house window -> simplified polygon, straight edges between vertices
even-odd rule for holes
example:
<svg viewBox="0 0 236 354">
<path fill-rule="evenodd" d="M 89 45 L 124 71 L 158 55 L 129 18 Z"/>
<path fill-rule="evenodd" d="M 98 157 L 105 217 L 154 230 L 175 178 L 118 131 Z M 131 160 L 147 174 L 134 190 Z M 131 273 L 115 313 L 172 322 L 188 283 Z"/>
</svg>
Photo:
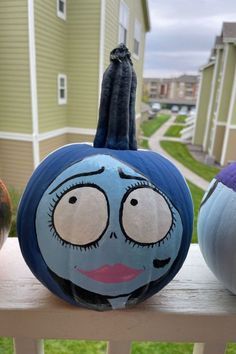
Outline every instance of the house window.
<svg viewBox="0 0 236 354">
<path fill-rule="evenodd" d="M 192 91 L 188 90 L 189 91 L 185 91 L 185 96 L 188 97 L 193 97 L 194 96 Z"/>
<path fill-rule="evenodd" d="M 187 89 L 191 89 L 192 91 L 193 87 L 193 84 L 191 83 L 185 83 L 185 88 Z"/>
<path fill-rule="evenodd" d="M 141 34 L 141 23 L 137 20 L 135 20 L 134 37 L 134 53 L 138 58 L 140 51 Z"/>
<path fill-rule="evenodd" d="M 157 92 L 157 88 L 151 87 L 150 90 L 150 92 L 155 93 L 153 92 Z"/>
<path fill-rule="evenodd" d="M 129 11 L 128 7 L 123 0 L 120 2 L 120 6 L 119 25 L 119 43 L 123 43 L 123 44 L 127 45 L 127 37 L 128 27 L 129 15 Z"/>
<path fill-rule="evenodd" d="M 61 105 L 66 104 L 67 102 L 67 76 L 63 74 L 59 74 L 58 77 L 58 104 Z"/>
<path fill-rule="evenodd" d="M 66 20 L 66 0 L 57 0 L 57 16 L 62 19 L 65 20 Z"/>
</svg>

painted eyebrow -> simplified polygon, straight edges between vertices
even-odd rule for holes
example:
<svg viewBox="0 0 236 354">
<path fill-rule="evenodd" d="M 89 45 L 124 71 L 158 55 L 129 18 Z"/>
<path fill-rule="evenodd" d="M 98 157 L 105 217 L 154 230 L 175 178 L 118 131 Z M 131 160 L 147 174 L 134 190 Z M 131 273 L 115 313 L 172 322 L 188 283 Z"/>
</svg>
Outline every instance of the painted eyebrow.
<svg viewBox="0 0 236 354">
<path fill-rule="evenodd" d="M 89 176 L 103 173 L 105 169 L 105 167 L 104 166 L 99 169 L 95 171 L 87 172 L 82 173 L 74 175 L 70 177 L 69 177 L 62 182 L 58 185 L 51 191 L 50 190 L 49 194 L 55 193 L 54 192 L 65 183 L 72 179 L 85 176 Z"/>
<path fill-rule="evenodd" d="M 129 175 L 123 172 L 124 171 L 120 168 L 118 168 L 118 170 L 120 178 L 125 179 L 134 179 L 138 180 L 147 181 L 147 179 L 143 177 L 131 175 Z"/>
</svg>

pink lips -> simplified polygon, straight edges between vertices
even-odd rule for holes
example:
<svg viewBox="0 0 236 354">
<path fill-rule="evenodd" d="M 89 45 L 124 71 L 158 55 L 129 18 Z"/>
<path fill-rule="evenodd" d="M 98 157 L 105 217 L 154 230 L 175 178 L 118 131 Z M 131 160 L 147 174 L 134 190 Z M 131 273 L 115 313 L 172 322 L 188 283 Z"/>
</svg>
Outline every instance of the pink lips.
<svg viewBox="0 0 236 354">
<path fill-rule="evenodd" d="M 130 268 L 125 265 L 118 263 L 120 264 L 110 265 L 105 265 L 99 268 L 90 271 L 86 271 L 78 268 L 76 269 L 81 273 L 94 280 L 105 283 L 115 283 L 126 282 L 131 280 L 135 278 L 141 273 L 143 272 L 143 270 Z"/>
</svg>

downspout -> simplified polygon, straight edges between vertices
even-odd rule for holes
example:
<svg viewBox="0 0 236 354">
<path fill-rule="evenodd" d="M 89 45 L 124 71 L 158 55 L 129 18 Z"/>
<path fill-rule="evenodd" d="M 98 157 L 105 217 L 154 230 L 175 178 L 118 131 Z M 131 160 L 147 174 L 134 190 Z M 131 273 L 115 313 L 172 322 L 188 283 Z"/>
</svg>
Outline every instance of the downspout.
<svg viewBox="0 0 236 354">
<path fill-rule="evenodd" d="M 207 115 L 207 121 L 204 138 L 203 143 L 203 151 L 207 151 L 208 150 L 209 138 L 209 132 L 210 126 L 212 122 L 212 115 L 214 114 L 213 109 L 214 100 L 216 93 L 216 88 L 218 76 L 219 67 L 220 63 L 220 54 L 218 49 L 217 51 L 217 55 L 216 59 L 215 64 L 212 81 L 211 90 L 210 100 L 209 103 Z"/>
<path fill-rule="evenodd" d="M 39 138 L 38 115 L 38 108 L 37 85 L 36 59 L 35 35 L 35 29 L 34 6 L 34 0 L 28 0 L 28 29 L 29 51 L 29 58 L 30 80 L 31 102 L 32 126 L 32 131 L 33 153 L 33 160 L 34 168 L 36 168 L 40 162 L 39 145 Z"/>
<path fill-rule="evenodd" d="M 195 143 L 197 127 L 197 121 L 199 113 L 200 108 L 201 94 L 202 96 L 203 79 L 204 74 L 203 69 L 201 72 L 199 88 L 197 99 L 196 105 L 197 109 L 196 112 L 196 116 L 194 126 L 194 130 L 192 140 L 192 144 L 194 144 Z"/>
<path fill-rule="evenodd" d="M 229 142 L 230 129 L 232 121 L 234 114 L 234 110 L 236 99 L 236 69 L 235 69 L 233 86 L 232 91 L 231 97 L 230 104 L 227 121 L 224 138 L 222 150 L 221 159 L 220 164 L 223 166 L 228 163 L 227 162 L 226 158 L 227 150 Z"/>
<path fill-rule="evenodd" d="M 227 44 L 226 47 L 224 55 L 224 60 L 223 65 L 222 74 L 219 91 L 218 101 L 218 105 L 216 115 L 214 118 L 213 135 L 213 136 L 209 153 L 212 157 L 213 155 L 213 153 L 216 136 L 217 123 L 219 120 L 219 114 L 222 102 L 222 97 L 224 89 L 225 77 L 228 63 L 229 49 L 229 44 Z"/>
<path fill-rule="evenodd" d="M 99 71 L 98 90 L 98 108 L 100 103 L 101 89 L 103 76 L 104 68 L 104 59 L 105 39 L 105 23 L 106 15 L 105 17 L 106 7 L 106 0 L 101 0 L 100 3 L 101 8 L 100 9 L 100 26 L 99 53 Z"/>
</svg>

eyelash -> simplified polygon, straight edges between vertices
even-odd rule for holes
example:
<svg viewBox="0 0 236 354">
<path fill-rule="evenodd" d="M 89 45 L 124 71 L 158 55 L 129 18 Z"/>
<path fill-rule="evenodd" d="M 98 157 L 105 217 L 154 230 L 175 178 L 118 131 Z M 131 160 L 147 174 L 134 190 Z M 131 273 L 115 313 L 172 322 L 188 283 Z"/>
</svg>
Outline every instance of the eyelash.
<svg viewBox="0 0 236 354">
<path fill-rule="evenodd" d="M 72 244 L 62 239 L 58 234 L 54 226 L 53 221 L 53 213 L 56 205 L 59 200 L 65 194 L 76 187 L 86 185 L 83 181 L 79 183 L 74 183 L 62 190 L 59 194 L 55 192 L 56 200 L 53 196 L 52 201 L 53 203 L 50 202 L 50 204 L 48 216 L 49 216 L 48 225 L 54 237 L 60 242 L 62 246 L 71 248 L 82 251 L 86 251 L 95 248 L 99 247 L 99 245 L 96 241 L 90 244 L 83 246 Z M 170 229 L 165 237 L 161 240 L 151 244 L 144 244 L 138 243 L 129 238 L 126 237 L 125 243 L 129 243 L 133 247 L 149 248 L 153 248 L 157 246 L 159 247 L 165 243 L 166 241 L 170 239 L 174 228 L 176 225 L 176 219 L 174 209 L 166 199 L 165 195 L 161 191 L 154 187 L 154 191 L 155 190 L 165 199 L 171 211 L 172 217 L 172 223 Z M 147 181 L 140 181 L 130 185 L 126 188 L 126 192 L 136 187 L 148 187 L 153 188 L 153 186 Z M 88 185 L 96 185 L 91 183 Z"/>
<path fill-rule="evenodd" d="M 81 246 L 73 244 L 70 243 L 62 239 L 57 232 L 54 226 L 53 219 L 53 215 L 55 208 L 55 207 L 58 202 L 63 196 L 65 194 L 69 191 L 76 188 L 78 186 L 82 186 L 86 184 L 82 181 L 79 183 L 73 183 L 68 186 L 62 190 L 58 194 L 57 191 L 49 204 L 50 205 L 48 215 L 49 219 L 48 222 L 48 226 L 52 234 L 62 246 L 72 248 L 77 250 L 84 251 L 90 250 L 99 246 L 98 242 L 94 242 L 85 246 Z M 150 186 L 150 184 L 149 183 L 145 181 L 141 181 L 131 185 L 125 189 L 127 191 L 137 186 Z M 88 185 L 96 185 L 92 183 L 91 183 Z"/>
<path fill-rule="evenodd" d="M 150 187 L 152 188 L 151 184 L 147 181 L 140 181 L 135 183 L 131 185 L 130 184 L 127 188 L 126 186 L 126 192 L 127 192 L 132 189 L 136 187 L 140 187 L 138 186 L 145 187 Z"/>
<path fill-rule="evenodd" d="M 176 225 L 176 219 L 175 215 L 173 211 L 173 208 L 168 204 L 170 208 L 172 216 L 172 223 L 170 229 L 166 235 L 163 239 L 154 243 L 148 244 L 146 244 L 138 243 L 134 241 L 126 236 L 126 241 L 125 239 L 126 244 L 128 242 L 132 247 L 143 248 L 153 248 L 157 246 L 159 247 L 162 245 L 171 238 L 173 230 Z"/>
<path fill-rule="evenodd" d="M 168 205 L 170 209 L 172 217 L 172 223 L 170 229 L 163 239 L 154 243 L 148 244 L 144 244 L 136 242 L 126 236 L 126 238 L 125 242 L 127 243 L 127 242 L 134 247 L 149 248 L 153 248 L 156 246 L 160 247 L 162 245 L 168 240 L 170 239 L 175 226 L 176 226 L 176 219 L 174 209 L 166 198 L 164 194 L 150 183 L 147 181 L 141 181 L 129 186 L 126 188 L 126 192 L 127 192 L 132 189 L 139 186 L 144 187 L 149 187 L 156 191 L 164 198 Z"/>
<path fill-rule="evenodd" d="M 53 219 L 53 214 L 56 206 L 58 202 L 63 196 L 65 194 L 69 191 L 76 188 L 76 187 L 85 185 L 85 184 L 82 180 L 80 183 L 74 183 L 68 186 L 58 193 L 55 193 L 55 196 L 54 196 L 49 204 L 50 205 L 48 215 L 49 219 L 48 220 L 48 226 L 53 235 L 62 246 L 72 248 L 77 250 L 84 251 L 90 250 L 99 246 L 98 242 L 94 242 L 90 244 L 83 246 L 76 245 L 68 242 L 62 239 L 57 232 L 54 226 Z M 90 183 L 89 184 L 89 185 L 94 185 L 96 184 Z M 86 185 L 88 185 L 88 184 L 87 182 Z"/>
</svg>

